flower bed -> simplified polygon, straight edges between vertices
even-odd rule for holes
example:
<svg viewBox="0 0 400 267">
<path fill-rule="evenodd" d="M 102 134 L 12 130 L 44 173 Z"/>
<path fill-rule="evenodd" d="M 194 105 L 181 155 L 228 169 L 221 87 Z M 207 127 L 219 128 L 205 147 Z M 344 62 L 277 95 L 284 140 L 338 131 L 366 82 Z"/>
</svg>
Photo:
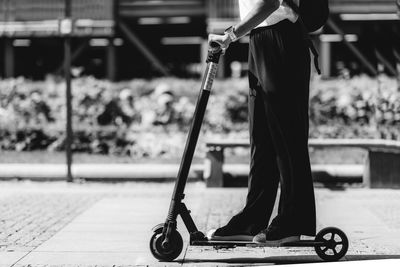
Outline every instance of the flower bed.
<svg viewBox="0 0 400 267">
<path fill-rule="evenodd" d="M 74 151 L 101 154 L 129 155 L 135 158 L 175 157 L 181 154 L 193 113 L 201 81 L 170 78 L 147 80 L 136 80 L 114 83 L 87 77 L 73 80 L 73 105 Z M 346 80 L 313 80 L 311 85 L 310 100 L 310 138 L 369 138 L 400 139 L 400 99 L 396 81 L 383 76 L 377 79 L 361 76 Z M 45 149 L 51 151 L 64 150 L 65 128 L 65 87 L 62 81 L 51 79 L 40 82 L 34 82 L 22 79 L 0 81 L 0 127 L 0 149 L 5 150 L 28 151 Z M 214 84 L 199 142 L 198 156 L 204 154 L 203 140 L 211 137 L 234 138 L 248 138 L 247 121 L 247 78 L 218 81 Z"/>
</svg>

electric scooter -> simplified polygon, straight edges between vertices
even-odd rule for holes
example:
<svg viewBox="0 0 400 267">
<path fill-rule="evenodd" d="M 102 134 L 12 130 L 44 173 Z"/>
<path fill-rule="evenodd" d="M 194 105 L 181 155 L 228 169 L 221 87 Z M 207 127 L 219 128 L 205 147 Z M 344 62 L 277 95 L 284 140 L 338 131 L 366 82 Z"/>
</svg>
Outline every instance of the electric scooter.
<svg viewBox="0 0 400 267">
<path fill-rule="evenodd" d="M 219 59 L 223 51 L 216 42 L 215 44 L 211 44 L 206 62 L 207 66 L 202 81 L 192 123 L 190 128 L 173 193 L 167 217 L 165 222 L 157 225 L 153 229 L 153 234 L 150 240 L 150 249 L 153 256 L 160 261 L 172 261 L 179 256 L 183 248 L 183 241 L 181 236 L 177 230 L 177 217 L 180 215 L 190 235 L 190 239 L 189 244 L 193 246 L 212 246 L 217 249 L 224 248 L 233 248 L 239 246 L 255 247 L 263 245 L 250 242 L 226 241 L 217 241 L 209 240 L 202 232 L 198 230 L 190 214 L 190 211 L 182 201 L 185 198 L 184 191 L 198 138 L 212 86 L 214 80 L 217 72 Z M 318 232 L 313 240 L 301 240 L 293 242 L 288 242 L 281 245 L 283 247 L 314 247 L 316 253 L 323 261 L 336 261 L 342 258 L 346 253 L 348 249 L 348 239 L 344 232 L 337 228 L 333 227 L 327 227 Z"/>
</svg>

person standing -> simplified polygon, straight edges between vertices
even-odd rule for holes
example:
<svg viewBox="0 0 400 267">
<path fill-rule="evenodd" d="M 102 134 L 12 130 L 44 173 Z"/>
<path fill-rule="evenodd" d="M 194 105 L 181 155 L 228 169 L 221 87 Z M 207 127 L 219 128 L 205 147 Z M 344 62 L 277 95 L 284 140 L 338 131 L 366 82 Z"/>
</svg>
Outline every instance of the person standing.
<svg viewBox="0 0 400 267">
<path fill-rule="evenodd" d="M 251 241 L 278 247 L 281 243 L 299 240 L 301 235 L 314 236 L 316 231 L 315 201 L 308 149 L 308 133 L 309 129 L 308 112 L 310 72 L 310 61 L 309 48 L 305 40 L 298 14 L 283 0 L 239 0 L 240 15 L 241 19 L 238 24 L 227 29 L 223 35 L 209 34 L 209 44 L 218 43 L 225 53 L 231 43 L 250 32 L 249 51 L 249 101 L 248 105 L 249 113 L 250 150 L 251 156 L 247 198 L 245 207 L 224 226 L 209 233 L 209 239 L 214 240 Z M 277 193 L 280 183 L 280 194 L 278 214 L 269 224 Z M 298 6 L 298 0 L 291 0 Z"/>
</svg>

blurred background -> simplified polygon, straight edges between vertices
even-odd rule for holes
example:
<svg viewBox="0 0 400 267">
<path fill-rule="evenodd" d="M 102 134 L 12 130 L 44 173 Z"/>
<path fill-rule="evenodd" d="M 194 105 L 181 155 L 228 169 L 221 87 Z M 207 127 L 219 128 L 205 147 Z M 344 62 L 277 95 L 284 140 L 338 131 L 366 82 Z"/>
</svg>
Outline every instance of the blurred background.
<svg viewBox="0 0 400 267">
<path fill-rule="evenodd" d="M 161 75 L 171 75 L 185 78 L 198 76 L 207 50 L 206 39 L 209 32 L 221 32 L 238 20 L 238 0 L 70 0 L 71 7 L 70 15 L 73 20 L 72 38 L 73 66 L 77 68 L 76 75 L 91 76 L 102 79 L 123 80 L 142 77 L 149 78 Z M 324 78 L 339 76 L 344 69 L 348 69 L 350 75 L 365 74 L 376 75 L 380 64 L 384 73 L 395 76 L 399 55 L 400 39 L 396 0 L 329 0 L 331 16 L 327 26 L 314 34 L 314 40 L 319 46 Z M 0 11 L 1 60 L 0 73 L 5 78 L 22 76 L 36 80 L 42 80 L 49 74 L 60 75 L 63 57 L 63 40 L 60 35 L 60 20 L 65 17 L 66 0 L 0 0 Z M 231 48 L 231 52 L 226 55 L 220 71 L 221 77 L 238 76 L 243 75 L 246 68 L 248 39 L 243 38 Z M 349 49 L 348 43 L 355 48 Z"/>
<path fill-rule="evenodd" d="M 192 117 L 201 77 L 205 66 L 208 33 L 221 33 L 229 26 L 238 21 L 238 0 L 0 0 L 0 163 L 65 163 L 64 150 L 69 147 L 76 156 L 74 162 L 122 163 L 147 162 L 178 163 L 183 150 L 183 145 Z M 331 14 L 326 26 L 311 35 L 319 51 L 322 76 L 312 75 L 310 103 L 310 138 L 355 138 L 400 140 L 400 41 L 399 0 L 329 0 Z M 202 162 L 206 152 L 205 141 L 213 138 L 248 139 L 247 120 L 247 72 L 248 38 L 244 37 L 232 45 L 221 61 L 194 162 Z M 355 153 L 346 163 L 360 163 L 365 159 Z M 68 140 L 66 126 L 70 116 L 73 134 Z M 248 152 L 242 148 L 236 148 L 230 154 L 242 156 Z M 70 64 L 71 81 L 65 81 L 66 67 Z M 312 154 L 313 162 L 319 163 L 321 156 Z M 343 161 L 343 155 L 335 152 L 337 162 Z M 70 113 L 67 98 L 72 101 Z"/>
</svg>

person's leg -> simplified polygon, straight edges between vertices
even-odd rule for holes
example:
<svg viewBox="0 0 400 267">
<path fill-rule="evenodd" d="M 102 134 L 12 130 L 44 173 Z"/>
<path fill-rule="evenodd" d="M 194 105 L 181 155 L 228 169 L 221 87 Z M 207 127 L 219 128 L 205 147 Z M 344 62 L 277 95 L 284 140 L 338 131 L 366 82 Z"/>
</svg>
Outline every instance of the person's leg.
<svg viewBox="0 0 400 267">
<path fill-rule="evenodd" d="M 280 173 L 281 195 L 278 215 L 269 226 L 270 230 L 276 228 L 278 233 L 273 238 L 295 235 L 315 235 L 315 204 L 312 178 L 308 150 L 308 104 L 310 65 L 309 52 L 303 41 L 298 25 L 287 22 L 282 22 L 262 33 L 264 42 L 259 42 L 255 50 L 258 58 L 263 58 L 256 65 L 260 79 L 262 83 L 265 112 L 270 134 L 277 156 L 277 160 Z M 268 237 L 268 229 L 264 233 L 264 239 Z"/>
<path fill-rule="evenodd" d="M 251 86 L 249 100 L 249 118 L 250 150 L 251 154 L 249 178 L 247 201 L 243 212 L 248 218 L 248 220 L 257 224 L 253 230 L 258 232 L 266 227 L 269 222 L 276 198 L 280 175 L 278 167 L 275 149 L 270 132 L 265 111 L 265 106 L 262 89 L 256 77 L 250 71 L 249 76 Z"/>
<path fill-rule="evenodd" d="M 223 240 L 227 238 L 242 238 L 246 239 L 247 235 L 251 241 L 252 237 L 268 226 L 276 198 L 279 181 L 279 171 L 276 159 L 275 149 L 269 131 L 264 104 L 261 85 L 255 75 L 250 70 L 249 75 L 249 96 L 248 101 L 249 123 L 250 149 L 250 169 L 248 181 L 248 193 L 245 207 L 237 214 L 224 226 L 212 233 L 211 238 Z M 249 51 L 249 63 L 254 60 L 251 48 Z M 254 42 L 254 37 L 250 42 Z"/>
<path fill-rule="evenodd" d="M 264 102 L 261 89 L 255 76 L 249 73 L 249 80 L 250 86 L 248 103 L 249 119 L 250 151 L 250 169 L 248 183 L 248 193 L 245 207 L 228 222 L 228 224 L 216 230 L 213 235 L 214 239 L 226 236 L 238 237 L 238 235 L 246 235 L 253 236 L 267 227 L 269 222 L 276 198 L 279 179 L 279 173 L 274 146 L 270 135 L 265 112 Z"/>
<path fill-rule="evenodd" d="M 272 136 L 278 156 L 278 162 L 281 173 L 281 193 L 282 197 L 280 203 L 279 215 L 271 225 L 281 225 L 283 229 L 288 228 L 295 233 L 312 236 L 315 235 L 316 227 L 315 200 L 308 148 L 309 120 L 308 112 L 309 100 L 310 66 L 309 50 L 298 43 L 302 41 L 300 36 L 293 33 L 298 25 L 289 24 L 281 29 L 282 39 L 282 46 L 285 56 L 283 60 L 284 64 L 283 76 L 290 77 L 281 80 L 280 84 L 283 88 L 274 94 L 267 95 L 264 99 L 267 109 L 266 111 Z"/>
<path fill-rule="evenodd" d="M 266 113 L 274 145 L 277 152 L 277 159 L 279 168 L 281 175 L 281 196 L 279 204 L 279 211 L 278 215 L 270 225 L 281 227 L 290 234 L 309 235 L 315 235 L 315 204 L 311 171 L 308 151 L 307 138 L 305 134 L 305 127 L 307 126 L 306 117 L 301 99 L 301 95 L 298 95 L 297 100 L 293 101 L 282 95 L 273 95 L 265 96 Z"/>
</svg>

